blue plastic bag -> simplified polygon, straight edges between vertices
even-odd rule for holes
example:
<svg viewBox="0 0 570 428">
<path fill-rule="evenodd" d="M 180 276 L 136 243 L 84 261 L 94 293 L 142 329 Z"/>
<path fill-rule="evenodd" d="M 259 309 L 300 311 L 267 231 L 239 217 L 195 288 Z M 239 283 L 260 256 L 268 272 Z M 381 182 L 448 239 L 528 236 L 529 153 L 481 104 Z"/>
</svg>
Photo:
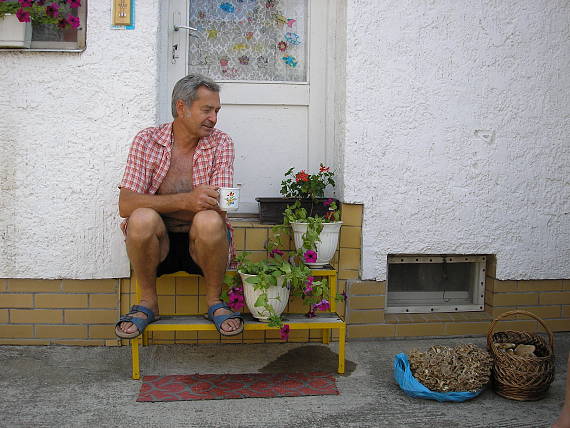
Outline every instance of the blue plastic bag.
<svg viewBox="0 0 570 428">
<path fill-rule="evenodd" d="M 436 400 L 442 402 L 448 401 L 457 402 L 462 402 L 473 398 L 479 395 L 483 390 L 483 388 L 475 392 L 434 392 L 427 388 L 414 377 L 411 371 L 409 361 L 406 354 L 400 353 L 395 356 L 394 363 L 394 376 L 399 385 L 404 392 L 411 397 Z"/>
</svg>

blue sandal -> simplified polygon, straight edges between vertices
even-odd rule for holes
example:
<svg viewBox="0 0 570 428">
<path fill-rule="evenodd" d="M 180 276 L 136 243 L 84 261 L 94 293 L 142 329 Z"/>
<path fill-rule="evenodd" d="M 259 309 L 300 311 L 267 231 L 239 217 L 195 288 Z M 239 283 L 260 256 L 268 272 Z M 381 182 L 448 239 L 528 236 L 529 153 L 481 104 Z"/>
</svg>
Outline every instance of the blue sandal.
<svg viewBox="0 0 570 428">
<path fill-rule="evenodd" d="M 115 328 L 115 332 L 116 336 L 126 339 L 130 339 L 134 338 L 138 336 L 143 332 L 147 325 L 159 319 L 159 317 L 155 317 L 155 315 L 153 311 L 145 307 L 138 305 L 133 305 L 129 313 L 121 317 L 116 324 Z M 138 330 L 132 333 L 126 333 L 119 329 L 119 325 L 123 322 L 131 322 L 136 326 Z M 143 312 L 148 318 L 142 318 L 131 316 L 138 312 Z"/>
<path fill-rule="evenodd" d="M 214 316 L 215 311 L 221 308 L 231 311 L 231 310 L 224 302 L 220 302 L 209 307 L 208 312 L 207 319 L 213 322 L 217 330 L 221 335 L 226 336 L 233 336 L 242 333 L 244 326 L 244 320 L 239 312 L 233 312 L 229 314 L 226 314 Z M 233 331 L 229 331 L 223 330 L 221 326 L 223 322 L 229 319 L 235 319 L 240 319 L 241 323 L 239 328 Z"/>
</svg>

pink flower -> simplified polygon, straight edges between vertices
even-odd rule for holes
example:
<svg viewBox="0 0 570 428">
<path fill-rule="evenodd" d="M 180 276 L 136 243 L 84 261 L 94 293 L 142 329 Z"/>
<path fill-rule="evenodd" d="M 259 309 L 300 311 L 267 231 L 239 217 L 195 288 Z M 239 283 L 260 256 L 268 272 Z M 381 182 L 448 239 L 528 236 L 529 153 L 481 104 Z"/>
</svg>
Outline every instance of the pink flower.
<svg viewBox="0 0 570 428">
<path fill-rule="evenodd" d="M 77 17 L 70 14 L 67 18 L 67 22 L 71 25 L 72 28 L 78 28 L 80 25 L 80 19 Z"/>
<path fill-rule="evenodd" d="M 59 6 L 57 3 L 53 2 L 51 4 L 46 7 L 46 15 L 48 15 L 50 17 L 57 17 L 59 14 Z"/>
<path fill-rule="evenodd" d="M 77 8 L 81 6 L 81 0 L 67 0 L 67 2 L 70 6 L 72 8 Z"/>
<path fill-rule="evenodd" d="M 33 1 L 31 0 L 19 0 L 19 3 L 21 7 L 31 7 L 33 3 Z"/>
<path fill-rule="evenodd" d="M 333 199 L 332 198 L 328 198 L 327 200 L 323 202 L 324 207 L 325 206 L 329 206 L 333 203 Z"/>
<path fill-rule="evenodd" d="M 317 254 L 315 251 L 311 250 L 308 250 L 303 254 L 305 263 L 315 263 L 317 260 Z"/>
<path fill-rule="evenodd" d="M 313 284 L 314 278 L 311 276 L 307 278 L 306 286 L 304 290 L 304 294 L 307 295 L 312 292 L 313 288 Z"/>
<path fill-rule="evenodd" d="M 320 302 L 314 305 L 314 309 L 316 310 L 323 311 L 330 309 L 330 303 L 325 299 L 324 299 Z"/>
<path fill-rule="evenodd" d="M 228 291 L 228 296 L 229 300 L 228 305 L 233 311 L 237 311 L 244 307 L 245 305 L 243 293 L 243 287 L 233 287 Z"/>
<path fill-rule="evenodd" d="M 281 339 L 283 340 L 287 340 L 289 336 L 289 333 L 290 329 L 289 325 L 285 324 L 280 330 Z"/>
<path fill-rule="evenodd" d="M 21 8 L 16 11 L 16 15 L 19 21 L 22 22 L 30 22 L 31 20 L 29 12 L 25 11 Z"/>
<path fill-rule="evenodd" d="M 276 249 L 270 251 L 269 256 L 270 257 L 274 258 L 277 255 L 282 256 L 280 257 L 284 256 L 285 253 L 283 251 Z"/>
</svg>

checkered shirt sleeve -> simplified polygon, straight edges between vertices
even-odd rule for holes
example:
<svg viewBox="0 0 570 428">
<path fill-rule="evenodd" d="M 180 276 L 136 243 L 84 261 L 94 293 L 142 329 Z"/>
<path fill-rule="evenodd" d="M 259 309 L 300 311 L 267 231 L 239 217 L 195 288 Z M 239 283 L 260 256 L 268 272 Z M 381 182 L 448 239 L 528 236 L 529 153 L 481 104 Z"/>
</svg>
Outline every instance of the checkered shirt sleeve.
<svg viewBox="0 0 570 428">
<path fill-rule="evenodd" d="M 210 184 L 219 187 L 233 187 L 233 165 L 235 156 L 233 140 L 226 134 L 223 134 L 215 156 L 213 168 L 211 173 Z"/>
<path fill-rule="evenodd" d="M 123 177 L 119 185 L 120 188 L 124 188 L 139 193 L 147 193 L 151 184 L 152 176 L 149 170 L 149 165 L 157 161 L 160 155 L 159 151 L 161 147 L 157 145 L 149 144 L 150 136 L 150 129 L 146 129 L 139 132 L 135 137 L 130 148 Z"/>
</svg>

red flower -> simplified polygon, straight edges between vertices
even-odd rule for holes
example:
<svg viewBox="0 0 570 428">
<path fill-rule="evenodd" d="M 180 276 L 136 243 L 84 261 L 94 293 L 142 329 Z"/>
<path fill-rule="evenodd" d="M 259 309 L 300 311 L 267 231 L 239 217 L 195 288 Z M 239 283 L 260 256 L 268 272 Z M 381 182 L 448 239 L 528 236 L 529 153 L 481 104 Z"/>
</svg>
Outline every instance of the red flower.
<svg viewBox="0 0 570 428">
<path fill-rule="evenodd" d="M 309 175 L 303 170 L 298 173 L 295 175 L 296 182 L 308 182 L 309 180 Z"/>
<path fill-rule="evenodd" d="M 330 171 L 330 167 L 325 167 L 325 166 L 321 164 L 319 172 L 328 172 Z"/>
<path fill-rule="evenodd" d="M 33 0 L 19 0 L 19 3 L 21 7 L 31 7 L 33 2 L 31 1 Z"/>
<path fill-rule="evenodd" d="M 81 0 L 67 0 L 67 2 L 70 6 L 72 8 L 77 8 L 81 6 Z"/>
<path fill-rule="evenodd" d="M 284 52 L 287 48 L 287 43 L 283 41 L 280 41 L 278 44 L 278 49 L 282 52 Z"/>
</svg>

